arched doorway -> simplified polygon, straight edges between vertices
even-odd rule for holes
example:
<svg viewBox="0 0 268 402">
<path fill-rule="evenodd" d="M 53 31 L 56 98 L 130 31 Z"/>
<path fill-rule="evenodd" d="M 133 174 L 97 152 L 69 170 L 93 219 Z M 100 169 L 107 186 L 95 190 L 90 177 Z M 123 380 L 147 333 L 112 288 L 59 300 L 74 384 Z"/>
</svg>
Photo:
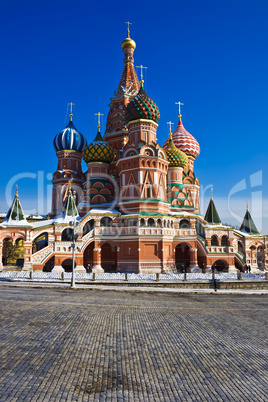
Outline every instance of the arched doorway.
<svg viewBox="0 0 268 402">
<path fill-rule="evenodd" d="M 101 265 L 105 272 L 116 272 L 117 264 L 117 254 L 116 247 L 114 244 L 110 245 L 109 243 L 106 243 L 101 246 Z"/>
<path fill-rule="evenodd" d="M 93 254 L 94 242 L 92 242 L 85 248 L 84 255 L 83 264 L 87 271 L 91 271 L 93 266 Z"/>
<path fill-rule="evenodd" d="M 67 259 L 63 261 L 62 266 L 62 267 L 65 271 L 66 272 L 72 272 L 72 268 L 73 260 L 71 259 Z M 76 264 L 75 262 L 75 266 L 76 268 Z"/>
<path fill-rule="evenodd" d="M 48 234 L 46 233 L 42 233 L 42 234 L 38 236 L 38 237 L 34 239 L 32 249 L 32 254 L 33 254 L 38 251 L 40 251 L 40 250 L 48 245 Z"/>
<path fill-rule="evenodd" d="M 217 272 L 228 272 L 229 264 L 224 260 L 218 260 L 213 263 L 213 266 Z"/>
<path fill-rule="evenodd" d="M 43 271 L 46 272 L 51 272 L 54 267 L 55 263 L 55 258 L 54 256 L 50 258 L 46 263 L 43 268 Z"/>
<path fill-rule="evenodd" d="M 18 267 L 22 268 L 24 263 L 24 240 L 20 238 L 16 240 L 14 244 L 10 238 L 5 238 L 3 241 L 3 253 L 2 251 L 3 256 L 2 261 L 4 266 L 5 265 L 18 266 Z"/>
<path fill-rule="evenodd" d="M 186 243 L 181 243 L 177 245 L 175 249 L 175 262 L 177 270 L 182 272 L 183 270 L 188 268 L 190 265 L 190 246 Z"/>
</svg>

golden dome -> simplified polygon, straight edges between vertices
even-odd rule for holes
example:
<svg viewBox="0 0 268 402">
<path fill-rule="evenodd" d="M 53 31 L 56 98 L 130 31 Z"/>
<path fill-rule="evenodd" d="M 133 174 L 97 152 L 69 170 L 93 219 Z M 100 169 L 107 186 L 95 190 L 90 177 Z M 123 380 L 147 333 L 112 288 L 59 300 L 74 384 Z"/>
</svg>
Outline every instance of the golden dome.
<svg viewBox="0 0 268 402">
<path fill-rule="evenodd" d="M 133 48 L 135 51 L 136 45 L 135 41 L 130 38 L 128 34 L 128 37 L 124 40 L 123 41 L 121 45 L 121 46 L 123 50 L 128 47 Z"/>
</svg>

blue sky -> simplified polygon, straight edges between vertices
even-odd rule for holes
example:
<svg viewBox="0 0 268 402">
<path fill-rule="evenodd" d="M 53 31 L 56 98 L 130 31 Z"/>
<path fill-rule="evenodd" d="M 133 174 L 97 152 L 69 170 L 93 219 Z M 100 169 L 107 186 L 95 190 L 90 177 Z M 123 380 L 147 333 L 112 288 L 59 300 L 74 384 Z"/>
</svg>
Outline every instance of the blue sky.
<svg viewBox="0 0 268 402">
<path fill-rule="evenodd" d="M 120 43 L 126 36 L 126 21 L 131 21 L 131 37 L 136 41 L 135 64 L 149 67 L 145 73 L 145 88 L 148 94 L 159 106 L 161 116 L 158 131 L 159 144 L 163 144 L 168 135 L 167 121 L 177 122 L 177 101 L 183 102 L 182 115 L 184 126 L 200 143 L 201 153 L 195 163 L 195 173 L 201 183 L 201 204 L 204 214 L 210 193 L 210 186 L 214 187 L 214 199 L 223 222 L 239 225 L 245 212 L 246 200 L 257 225 L 262 232 L 268 233 L 267 134 L 267 102 L 268 85 L 267 76 L 268 2 L 264 0 L 248 1 L 233 0 L 143 1 L 129 2 L 104 0 L 100 2 L 59 0 L 33 1 L 1 0 L 0 30 L 1 40 L 1 62 L 0 69 L 1 91 L 0 104 L 2 145 L 0 163 L 0 211 L 5 212 L 18 182 L 20 198 L 26 211 L 49 212 L 51 191 L 50 177 L 57 167 L 57 159 L 53 147 L 54 136 L 68 123 L 67 112 L 67 102 L 74 102 L 74 125 L 86 136 L 89 143 L 95 137 L 97 121 L 94 114 L 98 112 L 104 113 L 102 132 L 105 126 L 109 100 L 117 86 L 123 69 L 123 54 Z"/>
</svg>

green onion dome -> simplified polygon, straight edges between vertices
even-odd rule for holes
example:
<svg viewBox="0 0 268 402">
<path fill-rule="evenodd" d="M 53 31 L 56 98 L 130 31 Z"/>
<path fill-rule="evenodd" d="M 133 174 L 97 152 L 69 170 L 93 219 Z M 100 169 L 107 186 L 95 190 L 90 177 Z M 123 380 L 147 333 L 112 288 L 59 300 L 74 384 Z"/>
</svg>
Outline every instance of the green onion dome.
<svg viewBox="0 0 268 402">
<path fill-rule="evenodd" d="M 149 98 L 144 89 L 142 85 L 138 94 L 126 107 L 125 112 L 127 121 L 131 121 L 139 119 L 143 119 L 152 120 L 157 123 L 160 117 L 160 113 L 158 108 L 151 98 Z"/>
<path fill-rule="evenodd" d="M 94 141 L 87 146 L 84 150 L 82 155 L 84 160 L 87 164 L 94 162 L 98 162 L 110 164 L 114 159 L 114 152 L 113 150 L 103 139 L 100 132 L 100 129 L 98 129 L 98 132 L 96 137 Z"/>
<path fill-rule="evenodd" d="M 167 155 L 168 160 L 170 164 L 169 163 L 169 167 L 180 167 L 184 168 L 187 166 L 188 162 L 188 156 L 182 151 L 177 148 L 174 143 L 172 139 L 172 136 L 170 135 L 169 143 L 168 144 L 164 149 Z"/>
</svg>

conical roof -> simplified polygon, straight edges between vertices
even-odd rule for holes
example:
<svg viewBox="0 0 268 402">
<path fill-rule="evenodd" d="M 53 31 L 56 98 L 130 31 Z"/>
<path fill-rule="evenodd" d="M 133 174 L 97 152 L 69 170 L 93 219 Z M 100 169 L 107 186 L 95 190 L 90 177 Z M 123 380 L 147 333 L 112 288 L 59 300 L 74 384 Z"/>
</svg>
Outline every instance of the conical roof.
<svg viewBox="0 0 268 402">
<path fill-rule="evenodd" d="M 62 215 L 65 217 L 75 217 L 79 216 L 74 198 L 70 187 L 62 212 Z"/>
<path fill-rule="evenodd" d="M 259 234 L 259 232 L 253 220 L 249 211 L 247 210 L 240 228 L 240 231 L 244 231 L 250 234 Z"/>
<path fill-rule="evenodd" d="M 126 106 L 125 111 L 127 121 L 131 121 L 139 119 L 143 119 L 152 120 L 157 123 L 159 121 L 160 115 L 159 109 L 153 101 L 146 93 L 142 85 L 139 92 L 130 103 Z"/>
<path fill-rule="evenodd" d="M 221 220 L 217 211 L 213 200 L 211 196 L 211 198 L 204 218 L 208 223 L 213 224 L 221 224 Z"/>
<path fill-rule="evenodd" d="M 16 190 L 16 193 L 12 204 L 3 222 L 2 223 L 3 226 L 20 226 L 24 227 L 27 226 L 31 226 L 27 221 L 24 214 L 18 195 L 18 190 Z"/>
</svg>

